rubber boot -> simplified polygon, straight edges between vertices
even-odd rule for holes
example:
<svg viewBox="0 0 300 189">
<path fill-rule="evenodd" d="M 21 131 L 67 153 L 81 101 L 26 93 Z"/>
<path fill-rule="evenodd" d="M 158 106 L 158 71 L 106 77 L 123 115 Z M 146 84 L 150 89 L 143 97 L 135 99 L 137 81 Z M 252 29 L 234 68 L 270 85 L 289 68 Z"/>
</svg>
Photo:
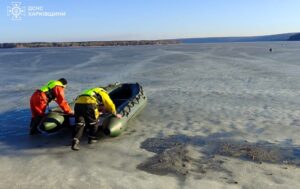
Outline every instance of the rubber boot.
<svg viewBox="0 0 300 189">
<path fill-rule="evenodd" d="M 71 149 L 75 151 L 76 151 L 80 150 L 79 143 L 80 143 L 79 139 L 75 138 L 74 138 L 72 142 L 72 144 Z"/>
<path fill-rule="evenodd" d="M 97 143 L 98 140 L 94 138 L 88 138 L 88 144 L 92 144 Z"/>
<path fill-rule="evenodd" d="M 88 143 L 91 144 L 96 143 L 98 140 L 97 136 L 96 138 L 98 132 L 100 123 L 98 119 L 96 123 L 90 124 L 91 127 L 89 129 L 88 134 L 89 132 L 88 137 Z"/>
</svg>

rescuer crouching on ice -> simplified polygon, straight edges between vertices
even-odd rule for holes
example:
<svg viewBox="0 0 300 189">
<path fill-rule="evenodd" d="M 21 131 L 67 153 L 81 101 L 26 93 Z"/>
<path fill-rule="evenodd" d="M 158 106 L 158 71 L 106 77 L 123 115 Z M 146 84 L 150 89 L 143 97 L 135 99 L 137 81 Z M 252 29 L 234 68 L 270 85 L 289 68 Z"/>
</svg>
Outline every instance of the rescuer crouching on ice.
<svg viewBox="0 0 300 189">
<path fill-rule="evenodd" d="M 71 149 L 78 151 L 79 149 L 79 143 L 84 131 L 85 125 L 88 130 L 88 142 L 89 144 L 93 143 L 97 141 L 97 137 L 96 135 L 98 131 L 99 124 L 99 117 L 104 110 L 109 112 L 118 118 L 123 117 L 119 114 L 117 114 L 115 105 L 111 99 L 108 93 L 104 89 L 100 88 L 93 88 L 91 89 L 85 90 L 82 94 L 78 96 L 75 102 L 75 109 L 74 107 L 75 115 L 75 121 L 76 125 L 75 127 L 75 131 L 73 135 L 73 139 Z"/>
<path fill-rule="evenodd" d="M 52 100 L 54 100 L 64 112 L 65 114 L 74 115 L 68 103 L 65 98 L 64 94 L 64 90 L 67 85 L 67 80 L 64 78 L 62 78 L 58 80 L 52 80 L 42 87 L 34 92 L 30 99 L 30 105 L 32 116 L 31 122 L 30 125 L 30 130 L 29 134 L 31 135 L 38 134 L 40 133 L 38 129 L 37 129 L 42 120 L 42 119 L 45 115 L 45 112 L 48 105 Z"/>
</svg>

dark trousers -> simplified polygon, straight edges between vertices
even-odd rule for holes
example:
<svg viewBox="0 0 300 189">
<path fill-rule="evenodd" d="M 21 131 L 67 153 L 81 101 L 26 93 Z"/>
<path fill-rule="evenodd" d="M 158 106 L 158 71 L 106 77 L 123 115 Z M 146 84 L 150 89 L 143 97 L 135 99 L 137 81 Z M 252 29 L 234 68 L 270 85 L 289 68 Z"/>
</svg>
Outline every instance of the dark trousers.
<svg viewBox="0 0 300 189">
<path fill-rule="evenodd" d="M 74 110 L 75 116 L 75 131 L 73 135 L 73 138 L 76 138 L 80 140 L 82 136 L 85 129 L 85 127 L 88 131 L 88 137 L 91 139 L 97 139 L 98 128 L 99 126 L 99 121 L 95 114 L 95 110 L 97 107 L 97 105 L 95 104 L 75 104 Z"/>
<path fill-rule="evenodd" d="M 43 118 L 42 116 L 36 116 L 32 118 L 31 117 L 30 128 L 30 133 L 31 135 L 34 134 L 38 133 L 38 129 L 37 128 L 41 122 Z"/>
</svg>

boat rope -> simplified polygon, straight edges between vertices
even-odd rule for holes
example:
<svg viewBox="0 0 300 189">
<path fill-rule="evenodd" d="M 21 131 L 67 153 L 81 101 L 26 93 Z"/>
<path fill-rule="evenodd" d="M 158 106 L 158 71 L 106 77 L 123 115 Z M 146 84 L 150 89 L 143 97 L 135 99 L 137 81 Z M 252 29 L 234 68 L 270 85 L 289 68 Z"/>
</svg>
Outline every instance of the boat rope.
<svg viewBox="0 0 300 189">
<path fill-rule="evenodd" d="M 129 113 L 131 112 L 131 108 L 132 108 L 136 105 L 134 104 L 139 104 L 140 102 L 141 97 L 143 97 L 143 99 L 147 99 L 146 98 L 144 94 L 142 86 L 137 83 L 137 84 L 139 87 L 139 93 L 134 97 L 136 98 L 132 98 L 129 102 L 124 108 L 121 112 L 122 116 L 124 116 L 128 117 Z"/>
</svg>

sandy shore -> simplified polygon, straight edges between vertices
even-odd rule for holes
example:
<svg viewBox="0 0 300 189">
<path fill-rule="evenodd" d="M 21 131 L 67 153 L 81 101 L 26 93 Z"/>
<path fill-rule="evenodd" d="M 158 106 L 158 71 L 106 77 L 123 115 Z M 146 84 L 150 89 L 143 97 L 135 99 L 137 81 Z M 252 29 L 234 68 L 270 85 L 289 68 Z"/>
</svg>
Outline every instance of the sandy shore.
<svg viewBox="0 0 300 189">
<path fill-rule="evenodd" d="M 0 188 L 150 188 L 204 188 L 234 188 L 253 189 L 300 188 L 300 139 L 299 135 L 300 125 L 300 54 L 300 43 L 278 42 L 274 43 L 249 43 L 122 47 L 39 49 L 10 49 L 0 50 L 1 81 L 0 96 Z M 148 105 L 142 114 L 136 118 L 122 135 L 116 138 L 103 138 L 96 144 L 88 145 L 86 139 L 82 141 L 82 146 L 79 152 L 70 151 L 70 134 L 67 130 L 54 136 L 27 136 L 30 116 L 28 101 L 33 90 L 51 79 L 55 79 L 64 76 L 70 81 L 65 95 L 70 101 L 85 88 L 104 85 L 117 81 L 124 82 L 139 82 L 143 85 L 149 99 Z M 271 47 L 274 52 L 268 52 Z"/>
</svg>

